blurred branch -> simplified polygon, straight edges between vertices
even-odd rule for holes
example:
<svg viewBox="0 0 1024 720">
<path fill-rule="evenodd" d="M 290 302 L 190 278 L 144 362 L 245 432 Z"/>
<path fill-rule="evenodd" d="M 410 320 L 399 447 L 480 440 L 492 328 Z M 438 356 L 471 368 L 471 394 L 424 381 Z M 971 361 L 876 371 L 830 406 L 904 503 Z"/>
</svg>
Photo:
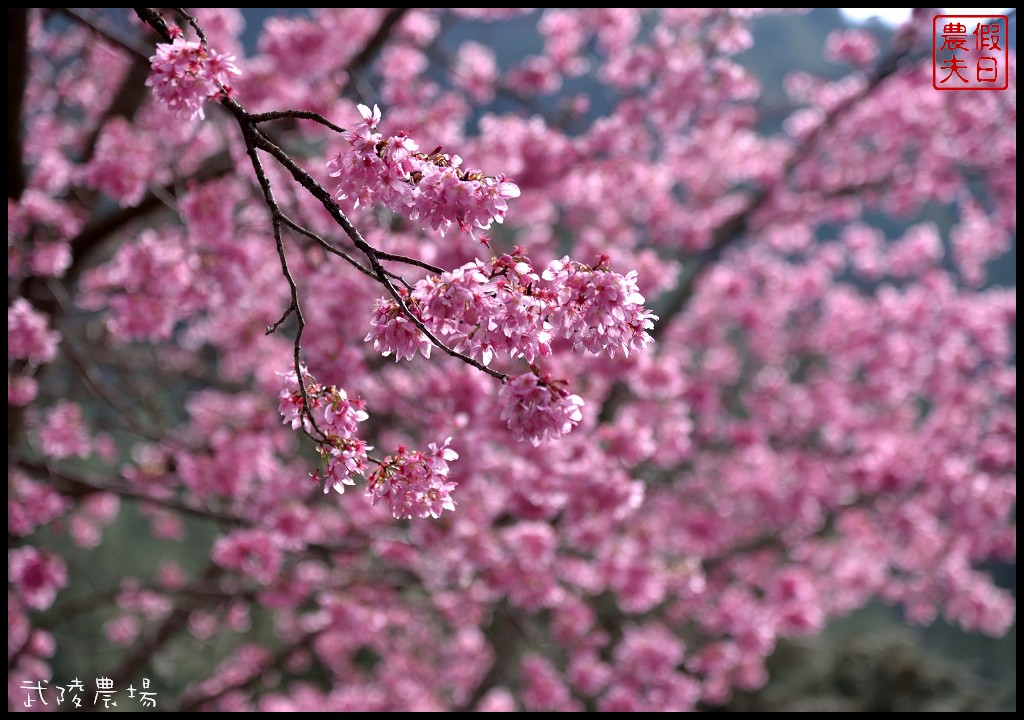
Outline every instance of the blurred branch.
<svg viewBox="0 0 1024 720">
<path fill-rule="evenodd" d="M 103 240 L 124 227 L 129 223 L 164 205 L 164 197 L 168 195 L 175 196 L 178 185 L 175 181 L 155 190 L 149 190 L 137 205 L 120 209 L 91 220 L 71 242 L 73 264 L 68 274 L 70 278 L 82 271 L 85 260 L 101 245 Z M 199 183 L 228 174 L 234 167 L 229 151 L 224 151 L 207 159 L 189 179 Z"/>
<path fill-rule="evenodd" d="M 492 615 L 491 622 L 485 631 L 487 640 L 494 653 L 493 661 L 485 675 L 475 689 L 468 700 L 454 711 L 460 712 L 473 711 L 487 693 L 495 687 L 510 681 L 520 656 L 520 649 L 525 633 L 516 616 L 504 601 L 496 607 Z"/>
<path fill-rule="evenodd" d="M 713 231 L 711 245 L 684 266 L 683 277 L 676 289 L 663 298 L 657 313 L 660 319 L 651 333 L 657 340 L 665 332 L 670 320 L 686 309 L 696 284 L 705 271 L 718 261 L 727 249 L 746 235 L 753 217 L 780 188 L 786 188 L 797 168 L 814 152 L 825 133 L 836 125 L 841 118 L 867 98 L 887 79 L 897 72 L 903 59 L 910 53 L 910 47 L 904 47 L 892 52 L 881 60 L 869 81 L 862 90 L 839 103 L 827 113 L 822 121 L 808 136 L 800 142 L 783 166 L 779 182 L 767 188 L 760 188 L 752 194 L 744 208 L 727 219 Z"/>
<path fill-rule="evenodd" d="M 8 8 L 7 13 L 8 37 L 7 63 L 8 68 L 7 95 L 8 100 L 7 123 L 7 171 L 8 199 L 18 200 L 25 188 L 25 173 L 23 165 L 22 128 L 22 120 L 24 97 L 27 82 L 28 64 L 28 8 Z"/>
<path fill-rule="evenodd" d="M 370 37 L 362 49 L 352 57 L 344 69 L 346 76 L 344 85 L 339 89 L 339 95 L 343 95 L 352 89 L 356 78 L 360 75 L 377 53 L 387 41 L 393 29 L 398 23 L 412 8 L 393 8 L 388 10 L 374 34 Z"/>
<path fill-rule="evenodd" d="M 148 70 L 148 60 L 153 51 L 146 43 L 115 26 L 105 18 L 89 9 L 69 8 L 57 8 L 56 10 L 89 29 L 105 40 L 124 49 L 136 58 L 146 61 Z"/>
<path fill-rule="evenodd" d="M 103 39 L 127 51 L 131 60 L 128 71 L 116 94 L 86 139 L 81 160 L 85 162 L 92 158 L 100 133 L 110 119 L 120 116 L 130 121 L 146 99 L 145 82 L 150 70 L 149 57 L 152 53 L 147 44 L 135 37 L 122 31 L 98 14 L 88 11 L 66 8 L 60 9 L 73 19 L 89 28 Z"/>
<path fill-rule="evenodd" d="M 77 498 L 101 492 L 108 492 L 122 497 L 147 503 L 187 515 L 234 525 L 248 526 L 249 522 L 240 517 L 193 506 L 170 499 L 156 497 L 121 486 L 113 485 L 93 477 L 20 458 L 15 465 L 39 476 L 44 476 L 63 484 L 56 486 L 57 491 L 64 495 Z"/>
<path fill-rule="evenodd" d="M 213 702 L 229 693 L 245 690 L 253 689 L 265 680 L 267 672 L 279 669 L 287 665 L 290 658 L 297 653 L 305 652 L 311 648 L 315 639 L 321 634 L 322 630 L 317 630 L 308 633 L 301 637 L 292 644 L 280 650 L 264 662 L 261 670 L 251 674 L 243 680 L 233 684 L 225 685 L 214 692 L 204 695 L 197 694 L 191 697 L 186 694 L 178 708 L 177 712 L 192 712 L 200 710 L 204 704 Z"/>
<path fill-rule="evenodd" d="M 107 676 L 113 679 L 115 688 L 123 686 L 133 677 L 137 676 L 140 669 L 147 666 L 151 658 L 169 641 L 187 627 L 188 619 L 192 612 L 206 603 L 197 601 L 193 603 L 176 607 L 151 638 L 142 642 L 130 653 L 116 670 Z M 200 577 L 205 581 L 212 581 L 222 573 L 216 565 L 209 563 Z"/>
<path fill-rule="evenodd" d="M 827 113 L 822 121 L 795 149 L 783 166 L 779 180 L 775 185 L 759 188 L 751 194 L 743 208 L 725 220 L 713 230 L 709 246 L 684 264 L 680 280 L 676 287 L 662 296 L 654 310 L 659 319 L 650 333 L 655 340 L 660 339 L 671 325 L 671 320 L 684 311 L 693 295 L 697 283 L 706 271 L 721 259 L 726 250 L 746 236 L 755 215 L 781 187 L 787 187 L 796 169 L 816 150 L 824 134 L 838 123 L 845 115 L 873 93 L 887 79 L 896 73 L 913 48 L 905 46 L 893 50 L 879 62 L 864 88 L 838 104 Z M 599 422 L 603 423 L 612 421 L 618 409 L 629 397 L 629 389 L 623 382 L 616 382 L 608 393 L 598 415 Z"/>
</svg>

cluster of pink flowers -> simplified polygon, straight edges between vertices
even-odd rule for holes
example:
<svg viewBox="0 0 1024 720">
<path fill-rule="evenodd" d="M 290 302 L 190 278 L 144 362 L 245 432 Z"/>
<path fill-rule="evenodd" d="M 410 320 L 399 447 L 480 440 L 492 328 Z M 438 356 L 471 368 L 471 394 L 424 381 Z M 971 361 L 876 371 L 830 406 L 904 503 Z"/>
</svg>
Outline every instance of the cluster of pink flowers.
<svg viewBox="0 0 1024 720">
<path fill-rule="evenodd" d="M 371 319 L 371 328 L 364 341 L 373 341 L 375 350 L 381 352 L 384 357 L 394 353 L 396 362 L 401 359 L 412 359 L 418 351 L 426 358 L 430 357 L 431 343 L 427 337 L 403 311 L 398 302 L 392 299 L 382 298 L 375 302 L 373 315 Z M 410 311 L 418 315 L 415 303 L 403 288 L 399 292 Z"/>
<path fill-rule="evenodd" d="M 552 439 L 556 439 L 570 432 L 582 419 L 581 409 L 585 402 L 577 395 L 569 393 L 563 381 L 552 380 L 534 370 L 509 379 L 502 387 L 499 394 L 504 403 L 500 418 L 506 422 L 517 440 L 528 440 L 535 446 Z"/>
<path fill-rule="evenodd" d="M 484 262 L 478 259 L 439 276 L 431 275 L 418 282 L 410 295 L 405 293 L 406 307 L 432 332 L 457 349 L 488 365 L 496 354 L 507 352 L 511 358 L 533 363 L 538 357 L 550 357 L 555 330 L 571 341 L 576 352 L 628 356 L 631 350 L 641 350 L 654 340 L 648 332 L 657 317 L 644 307 L 644 298 L 638 290 L 635 270 L 624 276 L 610 271 L 608 258 L 601 255 L 595 268 L 565 259 L 552 261 L 540 275 L 522 249 L 516 247 L 512 253 Z M 566 434 L 581 418 L 582 399 L 565 391 L 564 383 L 555 383 L 530 372 L 513 379 L 501 390 L 505 404 L 501 415 L 517 438 L 537 443 Z M 393 300 L 378 299 L 366 341 L 373 340 L 376 351 L 411 359 L 417 351 L 429 358 L 430 341 Z"/>
<path fill-rule="evenodd" d="M 13 548 L 8 551 L 9 569 L 9 579 L 22 601 L 27 607 L 37 610 L 45 610 L 52 605 L 59 589 L 67 585 L 67 568 L 62 558 L 47 551 L 41 551 L 29 544 L 21 547 Z"/>
<path fill-rule="evenodd" d="M 309 403 L 307 412 L 298 377 L 294 370 L 278 374 L 285 379 L 286 387 L 281 391 L 279 409 L 286 423 L 294 429 L 302 428 L 307 434 L 323 434 L 319 449 L 321 460 L 320 467 L 311 475 L 314 481 L 323 483 L 324 494 L 333 489 L 340 494 L 344 492 L 345 485 L 354 485 L 353 474 L 365 474 L 368 447 L 365 441 L 355 436 L 360 423 L 369 418 L 364 409 L 365 404 L 359 397 L 351 401 L 344 389 L 320 384 L 302 367 L 302 380 Z"/>
<path fill-rule="evenodd" d="M 195 41 L 187 41 L 182 37 L 178 37 L 171 43 L 158 43 L 156 54 L 150 58 L 151 72 L 145 84 L 152 88 L 158 99 L 184 118 L 204 118 L 203 103 L 223 92 L 230 95 L 232 91 L 229 82 L 231 75 L 241 75 L 240 71 L 234 64 L 235 56 L 228 54 L 221 54 Z"/>
<path fill-rule="evenodd" d="M 72 457 L 86 458 L 92 451 L 92 444 L 85 428 L 82 423 L 82 414 L 80 406 L 73 401 L 63 400 L 55 404 L 46 415 L 46 419 L 39 427 L 39 439 L 40 447 L 47 456 L 56 460 Z"/>
<path fill-rule="evenodd" d="M 451 436 L 440 447 L 435 443 L 429 443 L 427 452 L 411 451 L 403 446 L 398 447 L 394 456 L 388 456 L 368 478 L 367 494 L 371 496 L 375 505 L 381 499 L 388 504 L 394 518 L 401 519 L 415 516 L 439 518 L 443 510 L 455 511 L 455 504 L 450 494 L 457 484 L 448 479 L 449 469 L 447 462 L 458 458 L 458 454 L 449 447 Z"/>
<path fill-rule="evenodd" d="M 354 485 L 354 474 L 367 476 L 368 450 L 372 449 L 356 435 L 358 424 L 368 418 L 362 399 L 349 400 L 345 391 L 337 387 L 320 385 L 302 366 L 302 382 L 310 405 L 307 413 L 297 374 L 293 371 L 277 374 L 285 380 L 286 386 L 281 392 L 279 408 L 285 423 L 316 437 L 323 436 L 319 448 L 322 463 L 312 476 L 315 481 L 323 483 L 324 494 L 334 490 L 342 494 L 346 485 Z M 443 510 L 455 511 L 455 504 L 450 494 L 456 484 L 448 479 L 448 462 L 458 458 L 458 454 L 449 447 L 450 437 L 440 446 L 430 442 L 427 452 L 412 451 L 400 445 L 393 456 L 389 456 L 383 461 L 372 460 L 379 466 L 367 477 L 368 486 L 366 492 L 376 505 L 379 500 L 386 501 L 396 519 L 418 516 L 438 518 Z"/>
<path fill-rule="evenodd" d="M 35 309 L 29 301 L 24 298 L 18 298 L 8 307 L 8 359 L 23 360 L 33 364 L 49 363 L 55 358 L 60 336 L 58 331 L 49 329 L 47 317 Z"/>
<path fill-rule="evenodd" d="M 24 298 L 16 298 L 8 309 L 8 400 L 10 405 L 23 406 L 35 400 L 38 394 L 38 383 L 31 373 L 34 366 L 51 362 L 55 358 L 61 337 L 59 330 L 50 330 L 47 317 L 34 308 L 32 304 Z M 26 366 L 19 369 L 17 365 L 13 365 L 11 361 L 18 361 Z"/>
<path fill-rule="evenodd" d="M 638 291 L 635 271 L 623 276 L 609 270 L 607 257 L 601 257 L 595 269 L 565 258 L 551 262 L 540 276 L 522 250 L 516 247 L 511 255 L 503 255 L 485 263 L 478 259 L 439 276 L 431 275 L 417 283 L 406 305 L 429 329 L 460 350 L 489 364 L 496 353 L 508 352 L 510 356 L 532 362 L 538 357 L 550 356 L 554 328 L 571 341 L 576 352 L 588 351 L 596 355 L 606 351 L 611 356 L 645 348 L 653 340 L 648 331 L 657 317 L 644 307 L 644 298 Z M 417 351 L 429 358 L 430 341 L 401 310 L 396 301 L 378 300 L 366 340 L 373 340 L 375 349 L 387 355 L 395 352 L 396 358 L 412 358 Z"/>
<path fill-rule="evenodd" d="M 440 276 L 430 276 L 419 282 L 413 292 L 425 324 L 460 350 L 489 364 L 495 353 L 508 352 L 512 358 L 520 357 L 531 363 L 539 356 L 551 356 L 551 328 L 545 317 L 549 293 L 539 285 L 539 278 L 529 261 L 520 249 L 515 248 L 512 255 L 504 255 L 485 263 L 477 260 Z"/>
<path fill-rule="evenodd" d="M 61 495 L 50 485 L 35 481 L 18 471 L 13 471 L 9 477 L 8 533 L 16 537 L 25 537 L 41 526 L 48 524 L 68 512 L 71 502 Z"/>
<path fill-rule="evenodd" d="M 609 267 L 609 257 L 601 255 L 595 268 L 570 261 L 568 257 L 551 262 L 541 277 L 551 284 L 557 297 L 551 312 L 551 320 L 567 339 L 571 339 L 575 350 L 585 349 L 596 355 L 606 350 L 612 358 L 619 352 L 628 357 L 630 349 L 641 350 L 654 340 L 647 331 L 653 327 L 653 321 L 658 318 L 644 307 L 644 298 L 637 287 L 637 271 L 631 271 L 625 276 L 612 272 Z"/>
<path fill-rule="evenodd" d="M 382 115 L 376 104 L 372 111 L 365 105 L 358 105 L 363 120 L 354 129 L 343 133 L 348 145 L 326 164 L 332 178 L 337 178 L 336 195 L 338 199 L 350 199 L 355 206 L 381 204 L 427 228 L 436 230 L 443 236 L 454 226 L 471 235 L 476 229 L 489 229 L 494 221 L 501 223 L 508 209 L 507 200 L 521 195 L 518 186 L 501 175 L 492 177 L 475 170 L 462 169 L 462 157 L 441 152 L 440 148 L 428 154 L 419 151 L 417 143 L 403 133 L 385 138 L 377 128 Z"/>
<path fill-rule="evenodd" d="M 214 544 L 211 553 L 212 560 L 223 568 L 236 570 L 251 577 L 261 584 L 269 584 L 277 577 L 283 560 L 281 549 L 275 544 L 270 533 L 260 529 L 244 529 L 219 538 Z"/>
</svg>

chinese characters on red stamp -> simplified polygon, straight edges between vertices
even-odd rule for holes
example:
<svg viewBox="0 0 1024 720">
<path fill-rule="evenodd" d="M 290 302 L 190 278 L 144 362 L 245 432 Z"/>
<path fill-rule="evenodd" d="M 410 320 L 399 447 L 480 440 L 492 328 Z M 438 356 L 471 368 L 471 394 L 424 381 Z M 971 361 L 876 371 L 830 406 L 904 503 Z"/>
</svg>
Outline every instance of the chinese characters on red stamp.
<svg viewBox="0 0 1024 720">
<path fill-rule="evenodd" d="M 933 19 L 933 88 L 940 90 L 1004 90 L 1009 87 L 1008 16 L 968 15 L 936 15 Z"/>
</svg>

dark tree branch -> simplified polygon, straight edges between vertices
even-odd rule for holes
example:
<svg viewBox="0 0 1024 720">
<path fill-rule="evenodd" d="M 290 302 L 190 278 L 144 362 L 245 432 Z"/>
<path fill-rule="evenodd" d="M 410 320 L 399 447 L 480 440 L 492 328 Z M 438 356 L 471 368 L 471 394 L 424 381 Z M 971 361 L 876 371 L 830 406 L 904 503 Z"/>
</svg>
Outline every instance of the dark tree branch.
<svg viewBox="0 0 1024 720">
<path fill-rule="evenodd" d="M 669 324 L 669 320 L 684 310 L 690 300 L 696 283 L 706 270 L 719 261 L 725 250 L 744 237 L 749 229 L 752 218 L 773 196 L 777 188 L 791 181 L 795 170 L 815 151 L 826 132 L 834 127 L 841 118 L 867 98 L 887 79 L 897 72 L 910 51 L 908 46 L 891 53 L 880 61 L 870 80 L 861 91 L 835 106 L 828 112 L 823 120 L 808 136 L 800 142 L 785 164 L 778 184 L 768 189 L 762 188 L 752 195 L 743 209 L 726 220 L 714 230 L 710 246 L 692 260 L 677 288 L 662 301 L 659 308 L 660 321 L 650 334 L 657 339 L 664 333 Z"/>
<path fill-rule="evenodd" d="M 150 69 L 148 62 L 136 59 L 131 64 L 127 73 L 116 95 L 99 120 L 87 139 L 83 151 L 83 160 L 91 159 L 95 151 L 95 147 L 101 133 L 108 121 L 115 117 L 121 117 L 130 121 L 141 106 L 146 96 L 145 89 L 145 81 L 148 76 Z"/>
<path fill-rule="evenodd" d="M 379 282 L 385 287 L 402 311 L 430 341 L 448 355 L 455 357 L 503 382 L 508 379 L 508 375 L 501 373 L 466 355 L 451 348 L 436 337 L 410 309 L 380 263 L 380 252 L 366 241 L 348 219 L 334 200 L 330 193 L 291 159 L 289 155 L 265 136 L 255 135 L 254 139 L 257 147 L 270 154 L 290 172 L 294 180 L 319 200 L 331 216 L 350 238 L 353 243 L 367 258 Z M 244 129 L 245 112 L 234 100 L 226 99 L 221 102 L 235 113 Z"/>
<path fill-rule="evenodd" d="M 221 99 L 221 104 L 234 115 L 239 125 L 254 167 L 259 169 L 257 175 L 273 217 L 276 239 L 280 244 L 280 211 L 273 197 L 269 182 L 262 170 L 255 149 L 260 149 L 271 155 L 289 171 L 295 181 L 319 201 L 360 251 L 365 255 L 378 282 L 382 284 L 402 311 L 430 341 L 448 355 L 459 359 L 504 383 L 509 375 L 491 369 L 479 361 L 451 348 L 434 335 L 416 314 L 412 312 L 380 262 L 380 252 L 365 240 L 336 203 L 332 195 L 295 162 L 288 154 L 265 135 L 259 132 L 250 115 L 236 100 L 226 96 Z M 143 21 L 151 25 L 162 37 L 169 38 L 170 33 L 166 23 L 160 15 L 151 9 L 139 8 L 135 10 Z M 382 24 L 388 30 L 404 14 L 397 9 L 388 14 L 391 20 Z M 379 29 L 377 34 L 383 37 L 388 34 Z M 294 281 L 289 277 L 289 286 L 294 286 Z M 194 23 L 194 18 L 186 14 L 190 21 Z M 297 294 L 293 288 L 293 302 Z M 306 401 L 304 388 L 302 398 Z M 296 373 L 299 367 L 296 359 Z M 403 256 L 390 256 L 395 259 Z"/>
<path fill-rule="evenodd" d="M 389 37 L 393 28 L 412 8 L 391 8 L 384 16 L 377 30 L 369 39 L 361 51 L 352 57 L 345 68 L 346 76 L 346 83 L 342 88 L 340 94 L 344 94 L 353 85 L 353 79 L 359 75 L 383 46 Z"/>
<path fill-rule="evenodd" d="M 200 25 L 198 24 L 197 19 L 183 8 L 173 8 L 177 13 L 182 16 L 195 31 L 203 47 L 208 47 L 208 41 L 206 36 Z"/>
<path fill-rule="evenodd" d="M 161 15 L 156 11 L 150 8 L 134 8 L 136 13 L 142 21 L 151 26 L 165 42 L 170 43 L 173 39 L 168 25 Z"/>
<path fill-rule="evenodd" d="M 327 127 L 337 133 L 344 133 L 345 129 L 335 124 L 317 113 L 309 111 L 291 110 L 284 110 L 282 111 L 273 111 L 255 114 L 248 114 L 248 121 L 254 124 L 258 124 L 287 118 L 292 119 L 304 119 L 314 121 Z"/>
<path fill-rule="evenodd" d="M 305 320 L 298 294 L 298 287 L 290 271 L 281 233 L 282 218 L 283 214 L 275 199 L 272 188 L 258 155 L 255 144 L 259 136 L 255 124 L 244 122 L 240 116 L 239 123 L 242 131 L 247 153 L 264 196 L 264 200 L 270 211 L 275 243 L 283 274 L 288 284 L 290 293 L 290 305 L 281 319 L 293 313 L 296 317 L 297 325 L 293 346 L 293 365 L 302 400 L 302 413 L 309 421 L 312 431 L 308 430 L 304 423 L 300 423 L 304 433 L 317 442 L 325 442 L 328 436 L 318 426 L 307 391 L 301 360 L 301 339 L 305 326 Z M 281 320 L 272 327 L 280 325 Z"/>
<path fill-rule="evenodd" d="M 72 266 L 68 274 L 71 279 L 82 270 L 88 257 L 101 246 L 104 240 L 133 221 L 164 205 L 164 197 L 175 195 L 178 185 L 172 182 L 156 191 L 149 190 L 135 206 L 119 209 L 90 221 L 70 242 L 72 250 Z M 225 151 L 207 159 L 191 178 L 194 182 L 200 183 L 228 174 L 234 167 L 230 154 Z"/>
<path fill-rule="evenodd" d="M 151 49 L 146 43 L 116 27 L 100 15 L 91 11 L 73 8 L 58 8 L 57 10 L 94 32 L 105 40 L 120 47 L 136 58 L 144 61 L 148 64 L 148 58 L 152 54 Z"/>
<path fill-rule="evenodd" d="M 326 251 L 343 259 L 350 264 L 360 272 L 376 280 L 376 276 L 372 271 L 365 267 L 354 258 L 344 251 L 337 248 L 312 231 L 300 225 L 289 218 L 279 211 L 280 220 L 287 226 L 302 235 L 312 240 Z"/>
<path fill-rule="evenodd" d="M 490 623 L 485 632 L 488 641 L 495 654 L 491 665 L 468 699 L 456 711 L 473 711 L 490 690 L 499 685 L 508 683 L 517 667 L 525 633 L 511 610 L 506 604 L 502 603 L 494 611 Z"/>
<path fill-rule="evenodd" d="M 418 259 L 405 256 L 377 250 L 377 255 L 380 259 L 403 263 L 423 268 L 437 275 L 444 274 L 444 269 L 434 265 Z"/>
</svg>

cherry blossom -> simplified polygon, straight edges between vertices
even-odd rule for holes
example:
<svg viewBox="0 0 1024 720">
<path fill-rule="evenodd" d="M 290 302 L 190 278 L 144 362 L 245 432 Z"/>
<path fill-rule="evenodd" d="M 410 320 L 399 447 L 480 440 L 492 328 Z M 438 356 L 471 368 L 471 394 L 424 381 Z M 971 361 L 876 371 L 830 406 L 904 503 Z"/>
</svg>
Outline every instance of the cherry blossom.
<svg viewBox="0 0 1024 720">
<path fill-rule="evenodd" d="M 443 510 L 455 511 L 455 504 L 450 494 L 457 484 L 448 479 L 449 468 L 447 463 L 458 458 L 458 453 L 448 447 L 451 440 L 450 436 L 439 446 L 430 442 L 427 452 L 411 451 L 400 445 L 394 456 L 388 456 L 368 478 L 367 494 L 372 497 L 374 504 L 380 500 L 386 502 L 395 518 L 428 517 L 439 518 Z"/>
<path fill-rule="evenodd" d="M 373 340 L 373 349 L 385 356 L 394 354 L 396 362 L 402 359 L 412 359 L 418 351 L 425 358 L 429 358 L 432 346 L 429 339 L 395 300 L 382 299 L 375 302 L 373 315 L 370 321 L 371 329 L 364 339 L 365 343 Z M 411 312 L 416 313 L 416 304 L 405 301 Z M 407 296 L 404 290 L 400 292 Z"/>
<path fill-rule="evenodd" d="M 354 485 L 353 474 L 365 474 L 369 447 L 364 440 L 357 438 L 358 424 L 367 420 L 369 416 L 361 399 L 349 400 L 346 390 L 332 386 L 325 387 L 318 384 L 303 366 L 301 372 L 301 388 L 299 376 L 294 370 L 278 374 L 285 380 L 286 386 L 280 393 L 279 410 L 285 422 L 295 429 L 301 428 L 308 434 L 323 437 L 318 450 L 321 457 L 320 467 L 312 474 L 313 480 L 322 485 L 325 495 L 332 489 L 342 494 L 346 485 Z"/>
<path fill-rule="evenodd" d="M 547 441 L 558 438 L 570 432 L 582 419 L 581 407 L 585 404 L 579 396 L 569 393 L 561 382 L 528 371 L 511 379 L 503 385 L 499 394 L 504 404 L 501 415 L 517 440 L 528 440 L 535 446 Z"/>
<path fill-rule="evenodd" d="M 8 308 L 8 356 L 13 359 L 29 361 L 33 363 L 48 363 L 54 359 L 60 339 L 60 332 L 49 329 L 46 316 L 35 310 L 26 298 L 17 298 Z"/>
<path fill-rule="evenodd" d="M 41 11 L 10 8 L 8 207 L 9 706 L 25 702 L 20 680 L 59 682 L 81 665 L 80 638 L 99 632 L 122 652 L 97 654 L 94 677 L 165 679 L 158 702 L 171 711 L 686 711 L 727 706 L 733 694 L 772 685 L 773 653 L 877 602 L 901 609 L 910 624 L 941 622 L 1000 638 L 1014 626 L 1016 599 L 997 568 L 1016 562 L 1016 290 L 1009 263 L 1017 226 L 1015 93 L 940 93 L 932 88 L 932 16 L 923 8 L 894 35 L 866 26 L 820 35 L 819 13 L 737 8 L 317 8 L 256 23 L 236 8 Z M 773 27 L 819 38 L 824 64 L 777 52 L 777 78 L 754 66 Z"/>
<path fill-rule="evenodd" d="M 66 565 L 60 557 L 28 545 L 8 550 L 9 568 L 9 578 L 25 605 L 35 610 L 45 610 L 52 605 L 59 590 L 67 585 L 68 577 Z"/>
<path fill-rule="evenodd" d="M 417 143 L 404 134 L 385 138 L 377 128 L 382 113 L 376 104 L 372 111 L 366 105 L 357 105 L 362 118 L 358 128 L 343 133 L 349 145 L 326 164 L 332 178 L 337 178 L 335 191 L 338 199 L 351 201 L 354 207 L 369 206 L 379 203 L 444 236 L 454 226 L 470 236 L 478 229 L 489 229 L 493 222 L 502 222 L 508 210 L 508 200 L 520 197 L 519 187 L 502 175 L 486 176 L 481 171 L 463 169 L 461 157 L 436 150 L 428 154 L 420 151 Z"/>
<path fill-rule="evenodd" d="M 240 75 L 241 71 L 234 65 L 234 55 L 221 54 L 197 41 L 188 41 L 180 35 L 170 43 L 159 43 L 156 47 L 156 53 L 151 59 L 152 71 L 145 84 L 152 88 L 157 97 L 180 117 L 191 119 L 204 119 L 203 103 L 221 93 L 230 95 L 231 89 L 229 83 L 231 75 Z"/>
</svg>

